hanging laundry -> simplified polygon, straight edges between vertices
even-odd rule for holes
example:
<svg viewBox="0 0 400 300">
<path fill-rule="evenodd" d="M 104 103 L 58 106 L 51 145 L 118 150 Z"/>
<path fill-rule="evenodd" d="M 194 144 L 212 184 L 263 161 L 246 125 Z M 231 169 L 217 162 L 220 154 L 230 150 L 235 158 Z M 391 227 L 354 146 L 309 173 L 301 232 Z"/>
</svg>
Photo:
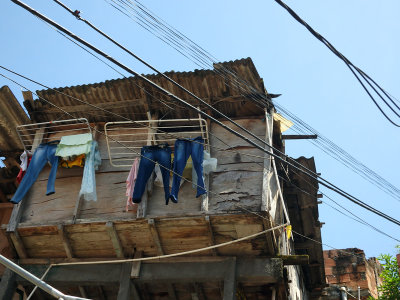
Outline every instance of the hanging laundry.
<svg viewBox="0 0 400 300">
<path fill-rule="evenodd" d="M 78 167 L 84 167 L 85 157 L 87 156 L 84 154 L 80 154 L 82 155 L 74 156 L 73 155 L 72 160 L 61 160 L 60 166 L 64 168 L 71 168 L 75 166 Z"/>
<path fill-rule="evenodd" d="M 157 164 L 154 169 L 155 177 L 154 181 L 154 185 L 159 187 L 163 187 L 162 175 L 161 170 L 159 165 Z M 192 162 L 191 158 L 189 158 L 186 165 L 182 175 L 185 179 L 192 181 L 192 170 L 194 170 L 192 167 Z M 172 184 L 173 172 L 171 170 L 170 175 L 170 187 Z M 173 161 L 174 155 L 172 152 L 171 156 L 171 160 Z M 180 187 L 186 181 L 182 180 L 180 184 Z M 197 177 L 196 175 L 196 179 L 197 181 Z"/>
<path fill-rule="evenodd" d="M 20 166 L 22 171 L 26 171 L 31 157 L 32 157 L 32 153 L 29 151 L 25 150 L 21 155 L 20 158 L 21 162 Z"/>
<path fill-rule="evenodd" d="M 138 158 L 135 158 L 127 178 L 126 181 L 126 194 L 127 198 L 126 207 L 126 212 L 128 212 L 129 208 L 130 205 L 134 205 L 132 201 L 132 197 L 133 191 L 137 177 L 138 170 L 139 160 Z"/>
<path fill-rule="evenodd" d="M 174 173 L 173 176 L 173 181 L 171 191 L 170 198 L 172 202 L 177 203 L 178 201 L 178 194 L 180 186 L 181 178 L 189 156 L 193 157 L 192 158 L 193 167 L 197 174 L 197 191 L 196 198 L 207 192 L 204 187 L 203 172 L 204 144 L 203 146 L 204 141 L 201 136 L 192 139 L 177 139 L 175 143 L 174 159 L 173 168 Z"/>
<path fill-rule="evenodd" d="M 87 154 L 91 151 L 92 141 L 92 133 L 83 133 L 85 134 L 80 134 L 65 136 L 62 137 L 56 151 L 56 156 L 60 156 L 67 160 L 71 157 L 76 155 Z"/>
<path fill-rule="evenodd" d="M 84 200 L 89 201 L 97 201 L 96 184 L 95 176 L 95 172 L 101 164 L 101 158 L 100 153 L 98 149 L 98 143 L 92 140 L 90 150 L 86 157 L 85 166 L 84 168 L 82 182 L 79 197 L 83 196 Z"/>
<path fill-rule="evenodd" d="M 210 152 L 204 151 L 203 170 L 203 174 L 207 175 L 212 172 L 215 172 L 217 167 L 217 158 L 211 158 Z M 192 187 L 195 188 L 196 188 L 195 182 L 197 182 L 197 174 L 194 168 L 192 168 Z"/>
<path fill-rule="evenodd" d="M 33 155 L 25 175 L 22 180 L 16 192 L 10 201 L 15 204 L 19 203 L 23 198 L 36 180 L 39 174 L 48 161 L 51 165 L 51 169 L 48 180 L 47 187 L 46 195 L 49 195 L 55 193 L 55 182 L 58 164 L 58 156 L 55 155 L 56 150 L 58 141 L 53 141 L 48 143 L 43 143 L 38 146 Z"/>
<path fill-rule="evenodd" d="M 171 164 L 171 150 L 168 144 L 161 144 L 163 145 L 146 146 L 142 147 L 141 152 L 141 158 L 138 171 L 137 178 L 134 189 L 133 193 L 132 198 L 133 203 L 140 203 L 143 194 L 148 180 L 154 169 L 156 161 L 160 166 L 161 172 L 163 180 L 166 204 L 168 204 L 169 198 L 169 183 Z"/>
<path fill-rule="evenodd" d="M 20 159 L 21 161 L 20 170 L 16 178 L 16 181 L 20 184 L 23 178 L 26 173 L 27 168 L 31 160 L 32 156 L 31 152 L 26 150 L 21 154 Z"/>
</svg>

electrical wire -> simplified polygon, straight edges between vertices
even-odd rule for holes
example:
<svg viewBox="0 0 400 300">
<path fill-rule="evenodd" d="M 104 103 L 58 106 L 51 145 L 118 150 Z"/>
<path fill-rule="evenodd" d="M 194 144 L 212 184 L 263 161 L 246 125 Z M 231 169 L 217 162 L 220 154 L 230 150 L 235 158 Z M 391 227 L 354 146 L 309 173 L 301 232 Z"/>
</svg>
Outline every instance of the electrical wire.
<svg viewBox="0 0 400 300">
<path fill-rule="evenodd" d="M 385 192 L 400 202 L 400 190 L 358 161 L 342 149 L 327 139 L 322 137 L 322 143 L 317 145 L 318 142 L 310 141 L 325 152 L 330 152 L 330 147 L 333 147 L 333 154 L 328 154 L 352 170 L 357 174 L 361 175 L 363 178 L 372 183 Z M 131 3 L 129 7 L 134 13 L 138 10 L 133 8 L 133 6 L 138 7 L 149 15 L 154 19 L 158 20 L 157 22 L 163 26 L 163 33 L 168 35 L 168 32 L 172 32 L 177 36 L 179 36 L 181 41 L 186 42 L 189 46 L 185 48 L 200 49 L 199 55 L 204 55 L 204 58 L 209 59 L 210 62 L 202 67 L 209 67 L 216 63 L 216 59 L 202 48 L 175 29 L 163 20 L 156 16 L 138 1 L 128 1 L 118 1 L 126 4 Z M 243 90 L 243 85 L 249 87 L 248 83 L 241 79 L 238 79 L 235 73 L 224 68 L 214 69 L 214 72 L 228 80 L 232 81 Z M 245 90 L 250 90 L 253 91 L 247 95 L 254 99 L 262 97 L 264 96 L 256 93 L 253 87 Z M 305 128 L 315 132 L 309 125 L 303 123 L 302 126 L 306 125 Z M 220 72 L 221 70 L 235 79 L 229 78 Z M 283 109 L 278 104 L 274 104 L 279 109 Z M 257 103 L 262 105 L 264 101 L 257 101 Z M 341 158 L 341 154 L 345 154 L 345 158 Z M 322 135 L 318 135 L 319 139 L 320 139 Z M 195 62 L 192 58 L 191 61 Z"/>
<path fill-rule="evenodd" d="M 39 17 L 70 36 L 95 52 L 101 55 L 128 72 L 135 75 L 172 98 L 194 110 L 203 116 L 211 120 L 237 136 L 243 139 L 250 144 L 270 155 L 279 159 L 283 159 L 280 156 L 268 151 L 241 134 L 234 130 L 212 117 L 190 104 L 179 98 L 170 92 L 155 84 L 153 82 L 117 61 L 92 45 L 46 17 L 42 15 L 30 7 L 18 0 L 12 0 L 13 2 L 22 7 L 34 15 Z M 338 193 L 349 200 L 378 215 L 400 226 L 400 221 L 397 220 L 381 212 L 357 198 L 342 190 L 317 174 L 315 175 L 318 177 L 317 181 L 322 185 Z M 299 170 L 311 178 L 316 176 L 284 160 L 284 163 L 290 165 L 291 167 Z M 273 147 L 265 143 L 267 145 L 271 148 Z"/>
<path fill-rule="evenodd" d="M 344 62 L 349 69 L 359 82 L 368 95 L 380 111 L 390 123 L 397 127 L 400 127 L 400 125 L 394 122 L 383 110 L 362 81 L 359 76 L 361 76 L 364 80 L 373 90 L 392 112 L 398 117 L 400 117 L 400 114 L 396 110 L 400 110 L 400 108 L 390 96 L 390 95 L 383 90 L 374 80 L 363 71 L 355 65 L 341 53 L 327 40 L 323 36 L 317 32 L 308 24 L 302 19 L 286 4 L 280 0 L 275 0 L 276 4 L 277 3 L 289 12 L 289 13 L 294 19 L 307 28 L 309 32 L 321 42 L 339 58 Z M 395 107 L 394 109 L 379 92 L 377 89 L 379 89 Z"/>
</svg>

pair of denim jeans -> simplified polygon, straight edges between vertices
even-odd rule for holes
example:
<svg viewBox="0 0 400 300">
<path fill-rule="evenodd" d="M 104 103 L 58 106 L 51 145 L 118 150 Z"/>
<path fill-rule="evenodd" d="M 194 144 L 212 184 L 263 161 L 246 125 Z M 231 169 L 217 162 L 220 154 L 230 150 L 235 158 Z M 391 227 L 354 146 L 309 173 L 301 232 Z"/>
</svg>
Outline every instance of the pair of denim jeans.
<svg viewBox="0 0 400 300">
<path fill-rule="evenodd" d="M 204 146 L 204 142 L 201 136 L 191 139 L 177 139 L 175 143 L 174 156 L 173 171 L 174 171 L 171 191 L 170 198 L 174 203 L 178 203 L 178 194 L 183 171 L 186 165 L 187 161 L 190 155 L 192 158 L 192 163 L 197 175 L 197 192 L 196 197 L 199 197 L 207 192 L 204 186 L 203 173 Z"/>
<path fill-rule="evenodd" d="M 46 195 L 49 195 L 55 193 L 55 182 L 58 165 L 59 156 L 55 156 L 57 145 L 59 141 L 53 141 L 48 143 L 43 143 L 38 146 L 33 155 L 25 175 L 22 180 L 16 192 L 10 201 L 15 204 L 19 203 L 23 198 L 37 179 L 41 171 L 48 161 L 51 165 L 51 169 L 48 180 L 47 186 L 47 190 Z"/>
<path fill-rule="evenodd" d="M 135 185 L 132 197 L 132 201 L 135 203 L 141 203 L 141 198 L 145 190 L 146 184 L 155 167 L 155 161 L 159 164 L 162 175 L 165 194 L 165 198 L 166 204 L 168 204 L 169 198 L 169 186 L 171 163 L 171 148 L 166 144 L 161 144 L 163 145 L 147 146 L 142 147 L 141 152 L 141 158 L 139 168 Z"/>
</svg>

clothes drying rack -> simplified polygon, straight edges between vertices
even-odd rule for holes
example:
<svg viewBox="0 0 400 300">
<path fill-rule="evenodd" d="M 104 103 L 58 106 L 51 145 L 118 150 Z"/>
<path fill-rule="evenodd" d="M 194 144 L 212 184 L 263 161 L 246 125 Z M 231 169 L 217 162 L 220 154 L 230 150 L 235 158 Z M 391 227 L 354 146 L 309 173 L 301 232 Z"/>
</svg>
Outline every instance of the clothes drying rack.
<svg viewBox="0 0 400 300">
<path fill-rule="evenodd" d="M 25 150 L 34 151 L 40 143 L 46 143 L 52 141 L 59 140 L 62 136 L 78 134 L 83 133 L 92 133 L 92 131 L 88 121 L 86 118 L 81 118 L 77 119 L 73 119 L 52 121 L 48 122 L 36 123 L 16 126 L 16 130 Z"/>
<path fill-rule="evenodd" d="M 109 122 L 104 125 L 104 129 L 105 133 L 110 164 L 115 167 L 130 167 L 135 159 L 140 156 L 141 148 L 146 145 L 156 145 L 166 143 L 173 149 L 176 138 L 185 139 L 192 139 L 201 136 L 204 142 L 204 149 L 209 151 L 209 138 L 207 121 L 199 117 L 191 119 L 178 119 L 144 120 L 132 122 L 131 121 Z"/>
</svg>

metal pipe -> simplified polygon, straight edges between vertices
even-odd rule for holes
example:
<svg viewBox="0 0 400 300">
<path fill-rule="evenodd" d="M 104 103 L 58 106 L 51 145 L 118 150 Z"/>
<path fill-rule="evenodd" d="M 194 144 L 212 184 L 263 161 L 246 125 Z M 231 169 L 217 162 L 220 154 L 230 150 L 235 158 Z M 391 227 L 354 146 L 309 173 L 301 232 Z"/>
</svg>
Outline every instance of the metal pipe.
<svg viewBox="0 0 400 300">
<path fill-rule="evenodd" d="M 347 300 L 347 298 L 346 287 L 342 287 L 340 288 L 341 296 L 341 300 Z"/>
<path fill-rule="evenodd" d="M 87 298 L 83 298 L 72 296 L 66 295 L 51 286 L 37 277 L 30 273 L 2 255 L 0 255 L 0 263 L 20 276 L 24 278 L 36 286 L 37 286 L 49 294 L 58 299 L 69 300 L 88 300 Z"/>
</svg>

